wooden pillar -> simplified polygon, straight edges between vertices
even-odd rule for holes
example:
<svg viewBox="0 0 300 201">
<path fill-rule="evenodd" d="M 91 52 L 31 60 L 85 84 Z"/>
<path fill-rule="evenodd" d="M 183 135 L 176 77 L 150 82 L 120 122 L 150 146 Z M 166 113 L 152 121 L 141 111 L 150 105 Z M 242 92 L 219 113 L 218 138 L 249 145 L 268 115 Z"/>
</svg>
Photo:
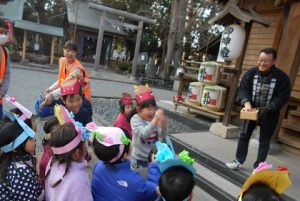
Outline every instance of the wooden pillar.
<svg viewBox="0 0 300 201">
<path fill-rule="evenodd" d="M 287 21 L 285 25 L 284 32 L 279 45 L 276 65 L 281 69 L 286 72 L 289 76 L 292 88 L 293 88 L 294 83 L 300 64 L 300 30 L 299 26 L 300 20 L 300 2 L 296 2 L 291 5 Z M 277 142 L 279 131 L 287 109 L 287 107 L 282 108 L 280 117 L 277 126 L 276 130 L 272 138 L 271 142 Z"/>
<path fill-rule="evenodd" d="M 103 12 L 103 14 L 101 16 L 99 28 L 98 35 L 96 51 L 96 56 L 94 65 L 94 69 L 97 71 L 99 71 L 99 66 L 101 54 L 102 49 L 103 37 L 104 33 L 104 29 L 106 18 L 106 12 Z"/>
<path fill-rule="evenodd" d="M 138 28 L 137 38 L 136 41 L 134 57 L 133 62 L 132 70 L 131 74 L 131 78 L 129 79 L 134 80 L 136 79 L 137 64 L 138 56 L 139 55 L 141 39 L 142 35 L 143 25 L 143 21 L 139 21 Z"/>
<path fill-rule="evenodd" d="M 27 30 L 24 30 L 23 42 L 22 53 L 22 62 L 26 61 L 25 60 L 26 49 L 27 41 Z"/>
<path fill-rule="evenodd" d="M 52 39 L 51 45 L 51 49 L 50 64 L 52 65 L 53 64 L 54 56 L 55 43 L 57 38 L 53 36 Z"/>
<path fill-rule="evenodd" d="M 235 99 L 235 95 L 238 87 L 239 79 L 242 69 L 244 59 L 247 46 L 249 38 L 252 25 L 252 21 L 248 23 L 245 23 L 245 31 L 246 33 L 245 40 L 241 54 L 241 55 L 237 60 L 235 66 L 236 72 L 234 76 L 232 76 L 231 82 L 226 104 L 225 113 L 223 121 L 223 125 L 226 126 L 228 126 L 230 122 L 231 118 L 231 113 L 234 105 Z"/>
</svg>

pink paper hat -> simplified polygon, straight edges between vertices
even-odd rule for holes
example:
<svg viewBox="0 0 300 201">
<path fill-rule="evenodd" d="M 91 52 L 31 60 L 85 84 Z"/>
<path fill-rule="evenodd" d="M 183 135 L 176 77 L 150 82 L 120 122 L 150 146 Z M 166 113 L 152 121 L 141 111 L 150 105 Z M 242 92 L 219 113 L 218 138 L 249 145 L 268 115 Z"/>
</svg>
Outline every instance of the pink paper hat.
<svg viewBox="0 0 300 201">
<path fill-rule="evenodd" d="M 109 161 L 111 163 L 117 161 L 121 156 L 124 150 L 125 145 L 131 144 L 130 143 L 130 139 L 127 138 L 122 129 L 115 127 L 98 127 L 90 136 L 93 140 L 95 137 L 97 141 L 101 144 L 107 147 L 109 147 L 115 145 L 120 145 L 119 148 L 119 154 Z"/>
<path fill-rule="evenodd" d="M 61 147 L 52 147 L 52 150 L 54 154 L 63 154 L 68 152 L 75 148 L 81 141 L 84 141 L 84 139 L 82 135 L 82 131 L 80 127 L 78 127 L 75 121 L 71 116 L 69 112 L 64 106 L 60 105 L 56 105 L 55 108 L 55 115 L 57 118 L 61 126 L 62 125 L 66 123 L 72 123 L 75 128 L 77 132 L 77 135 L 72 141 L 65 145 Z"/>
<path fill-rule="evenodd" d="M 23 113 L 20 117 L 20 119 L 24 121 L 24 120 L 29 119 L 32 117 L 32 112 L 18 102 L 17 102 L 15 97 L 11 97 L 7 95 L 6 94 L 5 99 L 16 107 Z"/>
<path fill-rule="evenodd" d="M 79 79 L 75 78 L 69 80 L 65 80 L 61 85 L 61 94 L 62 96 L 66 95 L 75 94 L 79 94 L 80 92 L 80 88 L 84 86 L 86 83 L 83 81 Z"/>
<path fill-rule="evenodd" d="M 122 93 L 122 101 L 124 105 L 131 105 L 133 103 L 131 95 L 128 93 Z"/>
<path fill-rule="evenodd" d="M 147 85 L 143 86 L 145 85 L 141 85 L 139 86 L 135 86 L 136 99 L 138 104 L 139 104 L 147 100 L 155 100 L 155 97 L 153 93 L 151 88 Z"/>
</svg>

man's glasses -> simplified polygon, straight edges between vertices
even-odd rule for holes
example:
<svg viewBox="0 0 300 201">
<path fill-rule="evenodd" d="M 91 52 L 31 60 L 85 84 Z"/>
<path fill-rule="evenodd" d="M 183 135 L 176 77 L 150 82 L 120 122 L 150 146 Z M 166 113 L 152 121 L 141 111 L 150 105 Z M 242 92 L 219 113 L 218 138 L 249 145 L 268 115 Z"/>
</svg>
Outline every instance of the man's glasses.
<svg viewBox="0 0 300 201">
<path fill-rule="evenodd" d="M 273 61 L 272 59 L 259 59 L 258 62 L 263 63 L 264 62 L 265 63 L 269 63 Z"/>
</svg>

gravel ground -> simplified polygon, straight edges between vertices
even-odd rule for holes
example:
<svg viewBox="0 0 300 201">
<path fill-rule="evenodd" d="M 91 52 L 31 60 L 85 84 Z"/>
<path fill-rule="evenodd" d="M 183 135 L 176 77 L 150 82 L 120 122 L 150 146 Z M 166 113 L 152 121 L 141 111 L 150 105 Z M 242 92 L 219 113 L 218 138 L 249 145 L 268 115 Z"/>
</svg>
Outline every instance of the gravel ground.
<svg viewBox="0 0 300 201">
<path fill-rule="evenodd" d="M 98 114 L 105 122 L 105 124 L 110 125 L 112 125 L 115 119 L 116 119 L 119 112 L 118 99 L 110 99 L 98 98 L 94 98 L 93 103 L 93 109 L 94 113 Z M 168 117 L 168 125 L 169 133 L 174 134 L 172 133 L 177 133 L 190 132 L 194 131 L 193 129 L 183 124 L 175 119 Z"/>
</svg>

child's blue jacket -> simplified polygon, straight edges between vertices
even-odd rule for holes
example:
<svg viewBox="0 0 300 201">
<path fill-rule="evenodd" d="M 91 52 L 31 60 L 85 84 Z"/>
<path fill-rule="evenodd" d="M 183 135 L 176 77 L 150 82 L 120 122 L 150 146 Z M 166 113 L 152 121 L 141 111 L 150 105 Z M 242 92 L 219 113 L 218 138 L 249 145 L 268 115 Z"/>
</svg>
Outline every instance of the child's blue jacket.
<svg viewBox="0 0 300 201">
<path fill-rule="evenodd" d="M 160 172 L 159 167 L 157 163 L 150 163 L 148 173 L 148 180 L 147 180 L 136 172 L 132 171 L 130 167 L 130 162 L 131 161 L 127 160 L 119 164 L 112 165 L 99 161 L 95 165 L 93 169 L 92 188 L 92 193 L 94 201 L 153 201 L 157 199 L 156 187 L 160 176 Z"/>
</svg>

